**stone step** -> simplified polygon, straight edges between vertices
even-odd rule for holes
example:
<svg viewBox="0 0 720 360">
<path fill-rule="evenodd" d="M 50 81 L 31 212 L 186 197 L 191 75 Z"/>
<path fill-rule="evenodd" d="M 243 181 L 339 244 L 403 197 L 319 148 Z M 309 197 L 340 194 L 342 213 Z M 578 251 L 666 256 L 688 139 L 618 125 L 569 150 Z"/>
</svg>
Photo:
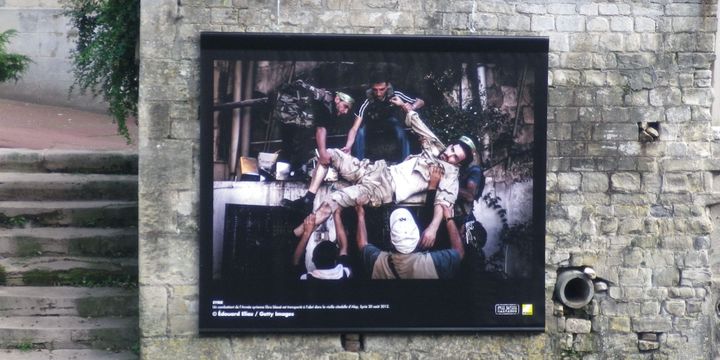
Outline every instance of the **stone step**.
<svg viewBox="0 0 720 360">
<path fill-rule="evenodd" d="M 136 153 L 116 151 L 112 152 L 65 150 L 36 150 L 14 149 L 0 149 L 0 171 L 11 172 L 15 171 L 24 172 L 61 172 L 107 174 L 137 174 L 138 165 L 138 157 Z"/>
<path fill-rule="evenodd" d="M 55 173 L 0 173 L 0 199 L 8 201 L 69 200 L 75 201 L 84 200 L 118 200 L 137 201 L 138 184 L 136 175 L 63 174 Z"/>
<path fill-rule="evenodd" d="M 0 201 L 0 227 L 47 226 L 71 226 L 94 227 L 118 227 L 137 226 L 137 220 L 138 213 L 136 201 Z"/>
<path fill-rule="evenodd" d="M 43 287 L 23 286 L 15 287 L 0 287 L 0 316 L 69 316 L 92 317 L 115 316 L 132 316 L 137 314 L 138 308 L 138 295 L 136 289 L 111 288 L 61 287 Z"/>
<path fill-rule="evenodd" d="M 136 317 L 128 318 L 113 317 L 93 318 L 87 318 L 71 316 L 57 316 L 53 317 L 35 316 L 13 316 L 11 317 L 0 317 L 0 347 L 5 348 L 17 347 L 21 345 L 27 346 L 31 344 L 34 348 L 57 349 L 128 349 L 138 342 L 138 321 Z"/>
<path fill-rule="evenodd" d="M 61 257 L 27 257 L 25 258 L 0 258 L 0 267 L 4 269 L 5 285 L 14 286 L 57 286 L 61 285 L 78 286 L 119 286 L 137 283 L 137 258 Z"/>
<path fill-rule="evenodd" d="M 7 360 L 136 360 L 140 357 L 131 351 L 114 351 L 91 349 L 36 350 L 36 349 L 23 350 L 13 349 L 0 349 L 0 359 Z"/>
<path fill-rule="evenodd" d="M 21 257 L 59 255 L 128 257 L 133 257 L 137 255 L 138 243 L 138 233 L 136 228 L 99 228 L 51 227 L 49 228 L 23 228 L 7 229 L 0 232 L 0 256 L 11 257 Z"/>
</svg>

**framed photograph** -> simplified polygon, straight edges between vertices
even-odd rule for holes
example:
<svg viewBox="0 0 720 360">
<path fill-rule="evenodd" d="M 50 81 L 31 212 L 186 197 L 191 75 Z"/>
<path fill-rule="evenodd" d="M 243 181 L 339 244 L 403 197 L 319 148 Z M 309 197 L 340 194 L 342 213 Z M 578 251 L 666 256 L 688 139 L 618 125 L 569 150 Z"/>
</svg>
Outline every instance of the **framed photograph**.
<svg viewBox="0 0 720 360">
<path fill-rule="evenodd" d="M 201 196 L 199 325 L 201 333 L 257 332 L 401 331 L 543 331 L 545 315 L 545 264 L 544 259 L 548 38 L 462 37 L 201 33 Z"/>
</svg>

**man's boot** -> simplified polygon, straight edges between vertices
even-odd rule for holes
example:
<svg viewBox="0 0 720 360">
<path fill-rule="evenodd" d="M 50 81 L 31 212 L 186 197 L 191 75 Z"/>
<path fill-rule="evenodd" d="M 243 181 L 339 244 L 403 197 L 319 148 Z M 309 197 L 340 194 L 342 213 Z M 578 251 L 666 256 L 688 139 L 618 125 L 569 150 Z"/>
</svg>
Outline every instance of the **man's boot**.
<svg viewBox="0 0 720 360">
<path fill-rule="evenodd" d="M 281 206 L 287 209 L 302 213 L 303 215 L 307 215 L 312 213 L 313 207 L 313 199 L 311 199 L 306 195 L 295 200 L 283 199 L 281 202 Z"/>
</svg>

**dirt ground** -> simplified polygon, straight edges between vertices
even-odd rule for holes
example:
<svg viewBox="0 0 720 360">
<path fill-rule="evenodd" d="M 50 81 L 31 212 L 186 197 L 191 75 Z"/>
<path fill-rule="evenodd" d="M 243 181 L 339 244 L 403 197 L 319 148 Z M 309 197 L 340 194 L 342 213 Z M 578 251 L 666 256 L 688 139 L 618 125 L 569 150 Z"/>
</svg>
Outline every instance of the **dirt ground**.
<svg viewBox="0 0 720 360">
<path fill-rule="evenodd" d="M 124 138 L 116 133 L 116 125 L 108 115 L 61 107 L 34 104 L 0 98 L 0 148 L 47 149 L 106 150 L 120 150 L 137 151 L 137 128 L 133 119 L 128 126 L 131 134 L 132 143 L 128 145 Z"/>
</svg>

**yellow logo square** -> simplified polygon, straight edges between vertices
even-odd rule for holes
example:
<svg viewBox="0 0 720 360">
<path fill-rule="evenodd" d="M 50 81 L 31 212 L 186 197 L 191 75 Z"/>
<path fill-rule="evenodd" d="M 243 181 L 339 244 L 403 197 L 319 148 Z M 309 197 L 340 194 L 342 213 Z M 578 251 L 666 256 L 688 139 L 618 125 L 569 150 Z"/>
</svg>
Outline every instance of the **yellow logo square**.
<svg viewBox="0 0 720 360">
<path fill-rule="evenodd" d="M 521 312 L 523 316 L 532 316 L 533 314 L 533 304 L 522 304 L 521 308 Z"/>
</svg>

